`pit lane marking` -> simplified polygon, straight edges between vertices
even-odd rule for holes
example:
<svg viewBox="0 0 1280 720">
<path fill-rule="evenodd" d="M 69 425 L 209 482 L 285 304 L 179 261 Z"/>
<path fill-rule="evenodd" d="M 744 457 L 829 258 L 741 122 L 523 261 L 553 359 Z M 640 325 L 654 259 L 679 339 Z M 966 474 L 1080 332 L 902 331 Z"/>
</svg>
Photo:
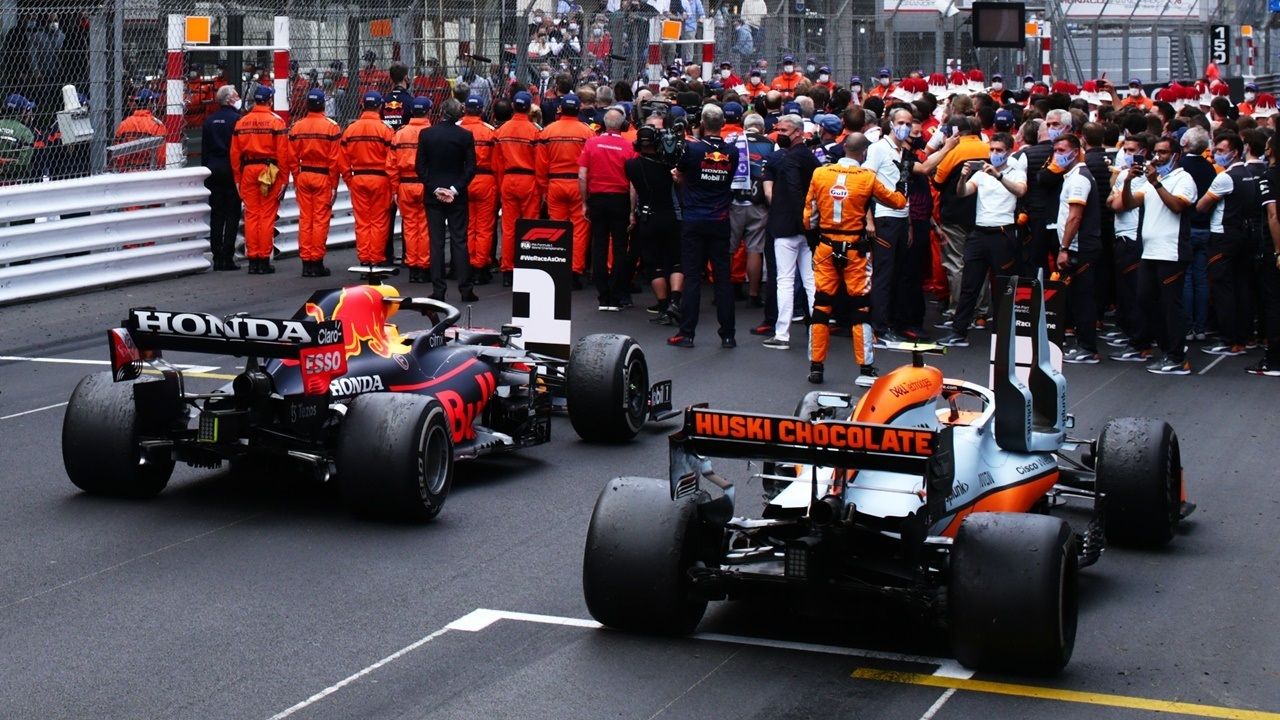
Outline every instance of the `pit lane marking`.
<svg viewBox="0 0 1280 720">
<path fill-rule="evenodd" d="M 1105 706 L 1162 713 L 1233 720 L 1280 720 L 1280 713 L 1183 702 L 1027 685 L 995 682 L 961 678 L 889 671 L 865 668 L 860 668 L 851 673 L 852 678 L 949 689 L 1084 704 Z"/>
<path fill-rule="evenodd" d="M 318 702 L 366 676 L 452 631 L 479 633 L 501 620 L 599 630 L 605 627 L 599 623 L 588 619 L 479 608 L 453 621 L 280 712 L 270 716 L 267 720 L 282 720 Z M 938 667 L 933 676 L 923 675 L 919 677 L 936 677 L 963 682 L 974 674 L 954 660 L 845 647 L 713 633 L 697 633 L 683 639 L 872 659 L 931 665 Z"/>
</svg>

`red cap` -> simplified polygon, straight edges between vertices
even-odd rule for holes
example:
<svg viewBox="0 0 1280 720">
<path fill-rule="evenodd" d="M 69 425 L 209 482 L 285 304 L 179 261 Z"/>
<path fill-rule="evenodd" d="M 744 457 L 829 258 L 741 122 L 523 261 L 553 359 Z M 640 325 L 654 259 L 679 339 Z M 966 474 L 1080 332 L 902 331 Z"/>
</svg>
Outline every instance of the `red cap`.
<svg viewBox="0 0 1280 720">
<path fill-rule="evenodd" d="M 983 73 L 979 68 L 973 68 L 968 73 L 968 80 L 974 82 L 982 82 L 986 79 Z"/>
</svg>

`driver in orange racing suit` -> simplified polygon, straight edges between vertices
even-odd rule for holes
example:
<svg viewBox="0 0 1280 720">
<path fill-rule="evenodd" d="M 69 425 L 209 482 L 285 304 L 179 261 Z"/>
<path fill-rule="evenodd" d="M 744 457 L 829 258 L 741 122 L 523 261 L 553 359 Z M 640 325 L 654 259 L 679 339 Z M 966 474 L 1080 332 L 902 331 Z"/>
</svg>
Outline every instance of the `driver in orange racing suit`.
<svg viewBox="0 0 1280 720">
<path fill-rule="evenodd" d="M 341 170 L 350 194 L 355 225 L 357 255 L 360 265 L 380 264 L 391 259 L 385 257 L 389 227 L 391 199 L 397 189 L 397 178 L 389 177 L 387 170 L 389 157 L 392 151 L 393 133 L 381 118 L 382 97 L 377 91 L 367 91 L 362 98 L 363 113 L 344 130 L 341 141 L 342 153 Z"/>
<path fill-rule="evenodd" d="M 845 156 L 836 163 L 820 167 L 814 171 L 805 201 L 803 221 L 813 250 L 813 262 L 816 288 L 810 332 L 810 383 L 822 383 L 829 342 L 828 321 L 832 311 L 833 298 L 842 279 L 851 300 L 854 322 L 852 332 L 854 354 L 862 375 L 875 377 L 873 335 L 870 323 L 870 294 L 872 278 L 870 259 L 870 238 L 865 237 L 865 218 L 872 199 L 895 209 L 906 207 L 905 179 L 892 191 L 879 181 L 874 171 L 860 168 L 870 143 L 862 133 L 851 133 L 844 142 Z"/>
</svg>

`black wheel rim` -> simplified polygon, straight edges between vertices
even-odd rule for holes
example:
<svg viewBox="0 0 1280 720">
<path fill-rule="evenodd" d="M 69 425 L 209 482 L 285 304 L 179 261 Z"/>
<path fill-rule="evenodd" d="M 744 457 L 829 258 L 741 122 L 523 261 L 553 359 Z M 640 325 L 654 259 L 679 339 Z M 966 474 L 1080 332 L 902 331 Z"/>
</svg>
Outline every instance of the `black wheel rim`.
<svg viewBox="0 0 1280 720">
<path fill-rule="evenodd" d="M 426 429 L 423 446 L 423 469 L 422 473 L 424 486 L 430 496 L 439 495 L 443 490 L 448 478 L 449 448 L 444 428 L 437 426 L 430 426 Z"/>
<path fill-rule="evenodd" d="M 648 388 L 647 368 L 638 353 L 633 353 L 628 362 L 626 369 L 624 390 L 625 396 L 624 403 L 630 426 L 637 429 L 642 425 L 646 413 Z"/>
</svg>

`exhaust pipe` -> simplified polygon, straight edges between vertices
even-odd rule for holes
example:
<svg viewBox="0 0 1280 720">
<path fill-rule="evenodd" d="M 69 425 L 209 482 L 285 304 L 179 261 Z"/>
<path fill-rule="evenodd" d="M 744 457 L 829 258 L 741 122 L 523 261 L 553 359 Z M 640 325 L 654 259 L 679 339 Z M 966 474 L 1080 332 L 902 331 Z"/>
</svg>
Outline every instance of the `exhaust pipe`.
<svg viewBox="0 0 1280 720">
<path fill-rule="evenodd" d="M 827 495 L 820 499 L 811 506 L 809 516 L 811 521 L 816 525 L 824 526 L 832 524 L 837 521 L 843 508 L 843 503 L 840 498 L 834 495 Z"/>
</svg>

